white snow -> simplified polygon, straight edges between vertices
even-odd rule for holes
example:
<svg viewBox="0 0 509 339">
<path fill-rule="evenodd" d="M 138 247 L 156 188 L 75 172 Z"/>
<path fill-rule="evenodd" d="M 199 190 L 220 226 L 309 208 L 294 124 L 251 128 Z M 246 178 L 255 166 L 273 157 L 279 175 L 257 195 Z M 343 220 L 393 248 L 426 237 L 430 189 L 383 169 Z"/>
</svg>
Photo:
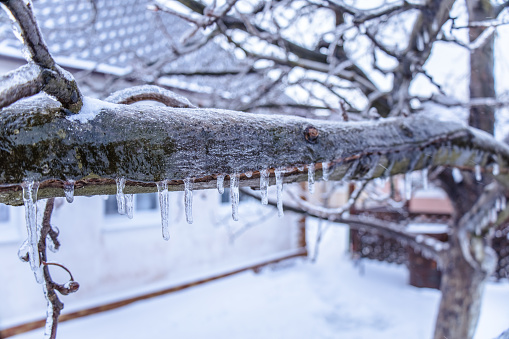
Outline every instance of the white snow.
<svg viewBox="0 0 509 339">
<path fill-rule="evenodd" d="M 139 338 L 163 339 L 170 338 L 272 338 L 323 339 L 327 338 L 360 339 L 365 338 L 388 339 L 400 338 L 413 339 L 426 339 L 431 338 L 440 295 L 438 290 L 416 288 L 408 285 L 408 272 L 405 267 L 368 261 L 364 261 L 356 268 L 346 253 L 347 227 L 330 227 L 322 240 L 318 259 L 315 264 L 301 260 L 287 261 L 256 274 L 251 271 L 167 295 L 138 302 L 119 309 L 61 323 L 58 332 L 58 338 L 88 339 Z M 509 327 L 509 284 L 489 282 L 486 288 L 483 301 L 480 320 L 475 339 L 493 338 Z M 12 337 L 16 339 L 38 339 L 42 337 L 43 328 Z M 316 232 L 316 226 L 309 232 Z"/>
<path fill-rule="evenodd" d="M 114 104 L 104 101 L 97 99 L 84 96 L 83 99 L 83 105 L 79 113 L 68 116 L 65 117 L 72 122 L 78 121 L 83 124 L 88 122 L 88 121 L 92 120 L 100 113 L 102 109 L 112 108 L 116 107 Z"/>
</svg>

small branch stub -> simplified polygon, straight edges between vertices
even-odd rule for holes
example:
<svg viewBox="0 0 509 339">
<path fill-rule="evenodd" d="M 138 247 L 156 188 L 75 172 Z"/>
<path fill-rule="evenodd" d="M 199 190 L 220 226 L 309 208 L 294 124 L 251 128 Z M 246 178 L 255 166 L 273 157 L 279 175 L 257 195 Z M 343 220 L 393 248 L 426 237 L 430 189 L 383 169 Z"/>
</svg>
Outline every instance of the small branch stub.
<svg viewBox="0 0 509 339">
<path fill-rule="evenodd" d="M 314 144 L 318 142 L 319 131 L 313 126 L 308 126 L 304 131 L 304 136 L 307 142 L 310 143 Z"/>
</svg>

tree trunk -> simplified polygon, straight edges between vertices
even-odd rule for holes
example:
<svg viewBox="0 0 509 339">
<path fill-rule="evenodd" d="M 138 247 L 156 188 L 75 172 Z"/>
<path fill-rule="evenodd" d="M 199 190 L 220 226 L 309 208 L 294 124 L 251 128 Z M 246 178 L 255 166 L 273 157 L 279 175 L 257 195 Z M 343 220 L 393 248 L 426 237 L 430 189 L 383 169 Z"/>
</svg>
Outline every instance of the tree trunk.
<svg viewBox="0 0 509 339">
<path fill-rule="evenodd" d="M 449 258 L 444 266 L 441 285 L 442 297 L 435 329 L 435 339 L 452 338 L 463 338 L 468 339 L 473 337 L 478 322 L 485 281 L 492 272 L 488 269 L 483 269 L 485 262 L 479 262 L 475 268 L 467 262 L 462 251 L 458 234 L 467 231 L 459 229 L 463 226 L 456 223 L 450 237 L 450 249 Z M 495 98 L 493 48 L 494 40 L 492 36 L 479 48 L 470 53 L 470 98 Z M 451 199 L 455 204 L 456 220 L 468 212 L 480 195 L 482 187 L 471 175 L 466 177 L 461 185 L 454 184 L 451 177 L 444 177 L 442 181 Z M 478 106 L 470 108 L 469 125 L 493 134 L 495 121 L 494 114 L 494 108 L 489 106 Z M 489 1 L 483 0 L 467 0 L 467 6 L 470 22 L 493 19 L 493 8 Z M 478 38 L 485 28 L 473 26 L 468 33 L 471 42 Z M 491 253 L 489 247 L 491 243 L 490 236 L 486 235 L 482 240 L 483 247 L 481 251 Z M 482 184 L 486 185 L 486 177 Z"/>
<path fill-rule="evenodd" d="M 482 271 L 474 269 L 465 259 L 462 252 L 456 235 L 449 236 L 450 249 L 446 258 L 442 272 L 441 288 L 442 296 L 440 304 L 439 313 L 435 327 L 434 339 L 455 338 L 472 338 L 474 334 L 479 317 L 484 284 L 487 277 L 486 273 Z"/>
</svg>

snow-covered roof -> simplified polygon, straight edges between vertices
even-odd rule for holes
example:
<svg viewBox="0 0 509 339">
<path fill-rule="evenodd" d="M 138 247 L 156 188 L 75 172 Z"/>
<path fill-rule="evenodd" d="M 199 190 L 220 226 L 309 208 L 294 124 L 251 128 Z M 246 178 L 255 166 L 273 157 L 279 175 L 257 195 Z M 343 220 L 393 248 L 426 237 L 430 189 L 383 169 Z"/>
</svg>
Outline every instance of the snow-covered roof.
<svg viewBox="0 0 509 339">
<path fill-rule="evenodd" d="M 37 0 L 33 2 L 34 12 L 50 51 L 61 66 L 82 70 L 93 70 L 101 73 L 119 76 L 137 74 L 134 78 L 151 81 L 150 66 L 155 65 L 167 75 L 159 79 L 159 84 L 190 94 L 191 99 L 197 105 L 239 109 L 238 105 L 251 100 L 257 89 L 263 89 L 270 80 L 260 73 L 249 73 L 250 61 L 237 59 L 231 50 L 227 50 L 213 41 L 191 52 L 177 55 L 174 47 L 191 28 L 190 24 L 182 19 L 166 13 L 147 10 L 148 0 L 97 0 L 93 1 L 73 0 Z M 0 55 L 23 59 L 21 42 L 12 34 L 11 23 L 6 13 L 0 12 Z M 283 103 L 293 102 L 279 89 L 273 90 L 272 97 L 276 96 L 278 102 Z M 199 31 L 192 39 L 199 39 L 203 37 Z M 130 86 L 118 82 L 117 87 Z M 198 96 L 193 99 L 193 93 Z"/>
</svg>

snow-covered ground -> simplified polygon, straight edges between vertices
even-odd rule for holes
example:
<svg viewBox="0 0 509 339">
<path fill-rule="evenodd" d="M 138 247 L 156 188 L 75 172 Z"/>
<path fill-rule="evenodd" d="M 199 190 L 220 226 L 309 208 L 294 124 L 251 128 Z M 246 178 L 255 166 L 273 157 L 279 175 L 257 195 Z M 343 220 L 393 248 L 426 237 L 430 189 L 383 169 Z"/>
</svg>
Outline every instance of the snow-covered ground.
<svg viewBox="0 0 509 339">
<path fill-rule="evenodd" d="M 431 337 L 439 300 L 439 292 L 435 290 L 414 288 L 407 284 L 408 274 L 404 267 L 380 263 L 364 262 L 363 273 L 348 259 L 345 248 L 345 227 L 338 226 L 329 230 L 320 248 L 320 254 L 316 263 L 300 260 L 282 263 L 270 268 L 266 268 L 260 273 L 247 272 L 179 292 L 135 303 L 123 308 L 62 323 L 59 327 L 59 338 L 83 339 L 96 338 L 152 338 L 319 338 L 387 338 L 426 339 Z M 477 339 L 493 338 L 509 326 L 509 283 L 489 283 L 486 290 L 480 322 L 476 335 Z M 42 329 L 12 337 L 16 339 L 42 338 Z"/>
</svg>

